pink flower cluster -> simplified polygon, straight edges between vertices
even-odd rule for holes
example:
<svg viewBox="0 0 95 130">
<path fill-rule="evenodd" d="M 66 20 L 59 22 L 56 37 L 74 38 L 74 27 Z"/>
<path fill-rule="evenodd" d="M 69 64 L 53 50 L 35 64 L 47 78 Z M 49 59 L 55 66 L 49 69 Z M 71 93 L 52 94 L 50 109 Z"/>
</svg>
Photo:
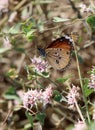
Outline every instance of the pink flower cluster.
<svg viewBox="0 0 95 130">
<path fill-rule="evenodd" d="M 86 124 L 82 121 L 78 121 L 78 123 L 76 123 L 73 130 L 86 130 L 87 128 Z"/>
<path fill-rule="evenodd" d="M 7 12 L 8 10 L 8 4 L 9 6 L 8 0 L 0 0 L 0 12 Z"/>
<path fill-rule="evenodd" d="M 90 81 L 88 85 L 89 88 L 94 88 L 95 90 L 95 66 L 94 66 L 91 71 L 90 80 Z"/>
<path fill-rule="evenodd" d="M 26 109 L 31 108 L 35 105 L 37 106 L 37 103 L 42 103 L 43 105 L 44 106 L 49 103 L 50 103 L 50 98 L 51 98 L 53 93 L 52 88 L 50 85 L 49 87 L 44 90 L 45 91 L 39 90 L 35 89 L 37 90 L 31 90 L 33 89 L 29 90 L 27 91 L 29 92 L 25 92 L 23 98 L 22 97 L 23 103 L 23 104 Z"/>
<path fill-rule="evenodd" d="M 69 106 L 70 104 L 69 108 L 72 108 L 70 109 L 74 108 L 75 100 L 80 98 L 80 95 L 78 91 L 80 90 L 80 88 L 73 85 L 72 86 L 72 87 L 70 91 L 67 96 L 68 104 Z"/>
<path fill-rule="evenodd" d="M 46 69 L 48 65 L 46 61 L 45 63 L 45 61 L 40 58 L 42 57 L 37 57 L 35 55 L 33 59 L 31 59 L 34 69 L 38 72 L 44 72 Z"/>
<path fill-rule="evenodd" d="M 82 9 L 80 10 L 83 14 L 85 12 L 89 13 L 87 12 L 93 13 L 95 9 L 94 8 L 93 6 L 88 6 L 88 7 L 84 4 L 80 4 L 80 6 L 78 6 Z"/>
</svg>

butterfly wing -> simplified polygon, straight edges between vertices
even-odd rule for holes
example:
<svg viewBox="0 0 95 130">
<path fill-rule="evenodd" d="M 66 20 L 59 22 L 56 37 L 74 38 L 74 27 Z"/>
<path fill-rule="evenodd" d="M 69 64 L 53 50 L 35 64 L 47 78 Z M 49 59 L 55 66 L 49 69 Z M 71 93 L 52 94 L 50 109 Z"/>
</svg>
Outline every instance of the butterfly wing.
<svg viewBox="0 0 95 130">
<path fill-rule="evenodd" d="M 71 57 L 70 59 L 70 51 L 66 50 L 67 49 L 55 48 L 49 48 L 47 49 L 46 50 L 46 56 L 47 60 L 51 66 L 53 66 L 55 69 L 60 70 L 64 69 L 65 68 L 69 65 Z"/>
<path fill-rule="evenodd" d="M 51 43 L 47 48 L 46 50 L 45 48 L 46 56 L 46 57 L 48 61 L 51 65 L 52 66 L 54 66 L 52 67 L 58 70 L 62 70 L 66 68 L 69 64 L 71 59 L 71 55 L 73 48 L 73 40 L 68 36 L 66 35 L 64 36 L 60 38 L 59 38 Z"/>
</svg>

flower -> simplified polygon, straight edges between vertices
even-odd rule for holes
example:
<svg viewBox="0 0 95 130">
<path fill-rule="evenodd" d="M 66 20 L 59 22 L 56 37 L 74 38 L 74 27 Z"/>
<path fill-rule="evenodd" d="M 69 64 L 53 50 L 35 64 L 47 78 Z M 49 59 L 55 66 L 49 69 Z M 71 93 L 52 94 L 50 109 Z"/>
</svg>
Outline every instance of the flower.
<svg viewBox="0 0 95 130">
<path fill-rule="evenodd" d="M 34 56 L 33 59 L 31 59 L 33 65 L 35 70 L 38 72 L 44 72 L 46 69 L 48 65 L 46 61 L 45 63 L 45 61 L 40 58 L 42 57 L 38 57 Z"/>
<path fill-rule="evenodd" d="M 9 5 L 8 0 L 0 0 L 0 12 L 8 12 L 8 7 Z"/>
<path fill-rule="evenodd" d="M 81 13 L 87 12 L 88 14 L 88 12 L 93 13 L 94 11 L 94 7 L 90 5 L 90 6 L 87 7 L 85 4 L 80 4 L 80 7 L 79 5 Z"/>
<path fill-rule="evenodd" d="M 69 108 L 73 108 L 75 103 L 75 99 L 79 99 L 80 97 L 80 95 L 78 91 L 80 90 L 80 88 L 73 85 L 72 86 L 72 87 L 70 91 L 67 96 L 67 101 L 70 106 L 69 107 Z"/>
<path fill-rule="evenodd" d="M 81 4 L 79 5 L 80 9 L 80 10 L 82 13 L 87 12 L 87 8 L 85 4 Z"/>
<path fill-rule="evenodd" d="M 90 80 L 88 86 L 90 88 L 94 88 L 95 90 L 95 67 L 94 65 L 91 71 Z"/>
<path fill-rule="evenodd" d="M 43 105 L 44 106 L 49 103 L 50 103 L 50 99 L 52 96 L 53 92 L 52 91 L 52 87 L 48 86 L 49 87 L 44 90 L 45 91 L 34 89 L 36 90 L 31 90 L 33 89 L 26 91 L 28 92 L 25 92 L 22 99 L 24 108 L 29 109 L 27 108 L 31 108 L 35 105 L 36 107 L 38 103 L 42 103 Z"/>
<path fill-rule="evenodd" d="M 49 87 L 44 90 L 46 91 L 43 91 L 42 97 L 42 101 L 44 105 L 45 105 L 50 102 L 50 97 L 52 97 L 53 92 L 52 91 L 52 87 L 50 85 Z"/>
<path fill-rule="evenodd" d="M 78 121 L 78 123 L 76 123 L 73 130 L 86 130 L 87 128 L 86 124 L 82 121 Z"/>
<path fill-rule="evenodd" d="M 29 90 L 27 91 L 29 92 L 24 93 L 23 102 L 23 104 L 25 108 L 30 108 L 28 107 L 32 108 L 35 104 L 36 106 L 36 103 L 38 99 L 38 94 L 39 94 L 37 90 L 31 90 L 33 89 Z"/>
</svg>

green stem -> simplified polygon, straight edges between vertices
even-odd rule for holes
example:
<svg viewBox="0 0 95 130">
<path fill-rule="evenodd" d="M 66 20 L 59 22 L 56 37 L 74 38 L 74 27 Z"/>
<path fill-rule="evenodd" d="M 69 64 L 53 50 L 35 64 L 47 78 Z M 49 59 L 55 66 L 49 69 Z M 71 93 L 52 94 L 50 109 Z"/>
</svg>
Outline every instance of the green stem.
<svg viewBox="0 0 95 130">
<path fill-rule="evenodd" d="M 75 47 L 75 43 L 74 45 L 75 54 L 76 58 L 77 66 L 79 77 L 81 87 L 83 95 L 83 97 L 86 109 L 87 119 L 88 117 L 88 121 L 90 124 L 90 118 L 88 110 L 87 99 L 86 99 L 83 87 L 82 77 L 81 74 L 79 64 L 77 52 Z"/>
</svg>

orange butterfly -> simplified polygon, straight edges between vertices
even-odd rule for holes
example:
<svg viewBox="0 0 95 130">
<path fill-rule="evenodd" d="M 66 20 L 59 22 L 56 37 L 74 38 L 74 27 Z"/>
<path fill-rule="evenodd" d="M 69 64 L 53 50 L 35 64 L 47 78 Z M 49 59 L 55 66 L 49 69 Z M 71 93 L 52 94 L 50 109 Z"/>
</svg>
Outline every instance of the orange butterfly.
<svg viewBox="0 0 95 130">
<path fill-rule="evenodd" d="M 64 36 L 53 41 L 46 49 L 38 48 L 38 49 L 43 56 L 46 57 L 47 60 L 52 67 L 58 70 L 62 70 L 61 71 L 65 69 L 69 64 L 71 59 L 71 56 L 73 48 L 73 39 L 67 35 L 64 35 Z"/>
</svg>

